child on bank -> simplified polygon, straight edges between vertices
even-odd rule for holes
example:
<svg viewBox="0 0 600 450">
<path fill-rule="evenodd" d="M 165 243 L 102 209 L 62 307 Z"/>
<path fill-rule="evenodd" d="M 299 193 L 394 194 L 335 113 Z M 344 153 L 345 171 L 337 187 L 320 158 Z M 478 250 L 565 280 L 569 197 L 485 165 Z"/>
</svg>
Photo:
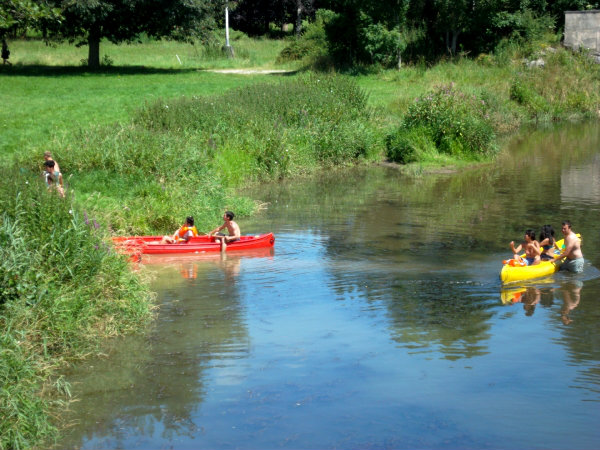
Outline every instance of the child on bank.
<svg viewBox="0 0 600 450">
<path fill-rule="evenodd" d="M 65 194 L 63 186 L 63 178 L 61 173 L 55 169 L 55 162 L 52 160 L 47 160 L 44 164 L 45 171 L 44 174 L 46 184 L 49 190 L 53 189 L 57 191 L 61 197 L 65 197 Z"/>
</svg>

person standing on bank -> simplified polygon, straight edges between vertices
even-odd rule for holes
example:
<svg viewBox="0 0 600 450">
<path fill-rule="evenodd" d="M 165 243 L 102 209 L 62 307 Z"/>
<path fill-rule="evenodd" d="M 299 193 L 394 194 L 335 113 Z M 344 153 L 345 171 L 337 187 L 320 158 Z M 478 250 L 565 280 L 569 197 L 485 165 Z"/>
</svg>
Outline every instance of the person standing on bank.
<svg viewBox="0 0 600 450">
<path fill-rule="evenodd" d="M 53 189 L 57 191 L 61 197 L 65 197 L 65 194 L 63 186 L 63 178 L 61 173 L 56 169 L 54 160 L 49 160 L 44 163 L 45 170 L 44 175 L 46 184 L 49 189 Z"/>
<path fill-rule="evenodd" d="M 13 64 L 8 61 L 10 54 L 10 50 L 9 52 L 8 46 L 5 39 L 3 37 L 2 41 L 1 52 L 1 56 L 3 61 L 3 65 L 11 65 Z"/>
<path fill-rule="evenodd" d="M 225 251 L 228 243 L 234 242 L 240 239 L 241 234 L 240 229 L 237 223 L 233 221 L 234 217 L 234 213 L 230 211 L 226 211 L 223 217 L 224 223 L 207 234 L 211 236 L 215 235 L 215 241 L 220 242 L 221 246 L 221 252 Z M 225 235 L 219 232 L 227 228 L 229 235 Z"/>
<path fill-rule="evenodd" d="M 581 241 L 577 235 L 572 230 L 572 226 L 569 220 L 562 222 L 562 232 L 564 236 L 564 248 L 560 254 L 554 257 L 555 262 L 566 258 L 564 262 L 560 263 L 560 270 L 567 270 L 576 273 L 582 272 L 584 267 L 584 260 L 581 248 Z"/>
<path fill-rule="evenodd" d="M 54 167 L 55 172 L 56 171 L 61 172 L 60 167 L 56 160 L 54 160 L 50 151 L 46 151 L 45 153 L 44 151 L 44 160 L 47 161 L 53 160 L 55 164 Z"/>
</svg>

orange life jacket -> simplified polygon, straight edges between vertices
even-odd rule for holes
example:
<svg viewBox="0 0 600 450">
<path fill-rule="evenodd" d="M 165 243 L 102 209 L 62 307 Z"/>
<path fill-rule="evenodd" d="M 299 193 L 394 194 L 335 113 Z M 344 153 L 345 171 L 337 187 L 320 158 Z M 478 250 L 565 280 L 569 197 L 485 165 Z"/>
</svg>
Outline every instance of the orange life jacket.
<svg viewBox="0 0 600 450">
<path fill-rule="evenodd" d="M 194 237 L 198 236 L 198 232 L 195 226 L 189 227 L 186 224 L 179 229 L 177 233 L 178 241 L 180 241 L 184 240 L 184 237 L 188 231 L 192 231 Z"/>
</svg>

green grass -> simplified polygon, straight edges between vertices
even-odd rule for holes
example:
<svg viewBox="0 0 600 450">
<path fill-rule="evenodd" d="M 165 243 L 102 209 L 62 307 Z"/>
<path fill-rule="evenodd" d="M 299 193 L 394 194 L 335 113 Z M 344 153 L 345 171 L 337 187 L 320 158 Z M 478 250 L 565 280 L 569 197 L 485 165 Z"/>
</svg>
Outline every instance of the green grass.
<svg viewBox="0 0 600 450">
<path fill-rule="evenodd" d="M 109 61 L 113 67 L 151 67 L 157 69 L 192 69 L 199 70 L 229 68 L 242 68 L 246 67 L 268 69 L 292 69 L 297 66 L 290 64 L 275 64 L 276 58 L 285 45 L 285 40 L 251 39 L 238 32 L 231 32 L 230 41 L 235 53 L 235 59 L 225 57 L 220 50 L 226 38 L 217 35 L 218 42 L 210 46 L 172 41 L 143 39 L 141 43 L 115 44 L 103 40 L 100 47 L 101 64 Z M 41 40 L 18 40 L 9 42 L 11 52 L 10 61 L 16 66 L 64 66 L 79 67 L 87 58 L 88 46 L 76 47 L 65 42 L 47 45 Z"/>
<path fill-rule="evenodd" d="M 269 76 L 263 75 L 251 75 L 221 74 L 203 71 L 131 68 L 124 70 L 114 68 L 102 73 L 89 73 L 77 68 L 18 68 L 0 74 L 4 84 L 11 87 L 2 92 L 3 107 L 0 111 L 0 154 L 5 157 L 25 150 L 40 154 L 46 149 L 56 150 L 57 142 L 67 134 L 93 125 L 127 121 L 145 103 L 161 98 L 218 94 L 232 88 L 247 85 Z"/>
</svg>

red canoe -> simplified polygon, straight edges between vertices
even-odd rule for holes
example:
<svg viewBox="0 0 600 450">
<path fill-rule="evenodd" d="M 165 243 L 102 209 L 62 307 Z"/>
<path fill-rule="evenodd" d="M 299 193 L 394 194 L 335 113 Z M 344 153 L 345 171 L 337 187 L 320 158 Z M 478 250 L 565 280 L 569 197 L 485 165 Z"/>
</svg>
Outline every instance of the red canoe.
<svg viewBox="0 0 600 450">
<path fill-rule="evenodd" d="M 171 244 L 159 244 L 163 236 L 130 236 L 128 237 L 113 237 L 112 239 L 115 246 L 118 250 L 127 253 L 135 253 L 161 255 L 162 254 L 174 254 L 216 252 L 220 252 L 220 243 L 214 241 L 214 237 L 204 236 L 193 237 L 187 243 Z M 274 246 L 275 239 L 273 233 L 266 234 L 243 236 L 236 242 L 228 243 L 226 250 L 228 252 L 270 247 Z"/>
</svg>

